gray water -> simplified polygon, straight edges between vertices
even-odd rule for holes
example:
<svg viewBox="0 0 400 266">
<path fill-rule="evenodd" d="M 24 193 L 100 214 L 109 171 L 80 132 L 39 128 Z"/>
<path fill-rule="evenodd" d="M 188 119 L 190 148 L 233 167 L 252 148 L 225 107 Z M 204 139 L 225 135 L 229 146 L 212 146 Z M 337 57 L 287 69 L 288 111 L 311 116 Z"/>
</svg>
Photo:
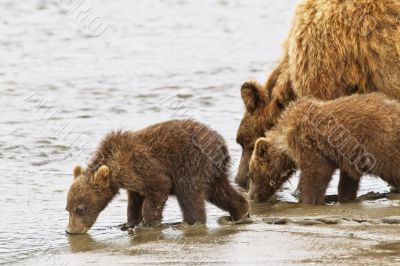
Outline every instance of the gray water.
<svg viewBox="0 0 400 266">
<path fill-rule="evenodd" d="M 65 208 L 66 194 L 71 183 L 73 167 L 78 164 L 84 165 L 103 135 L 113 129 L 139 129 L 154 123 L 174 118 L 192 117 L 209 125 L 220 132 L 227 139 L 234 162 L 231 176 L 235 173 L 241 149 L 234 141 L 243 110 L 239 89 L 244 80 L 255 79 L 263 82 L 281 54 L 281 45 L 288 33 L 295 4 L 293 0 L 222 0 L 218 1 L 162 0 L 111 0 L 83 1 L 80 6 L 73 0 L 31 0 L 21 1 L 1 0 L 0 5 L 0 91 L 0 181 L 0 263 L 25 263 L 26 259 L 38 259 L 44 263 L 65 264 L 65 261 L 50 260 L 54 254 L 75 253 L 74 246 L 64 232 L 68 217 Z M 126 221 L 126 195 L 122 192 L 100 216 L 84 243 L 109 243 L 117 240 L 116 246 L 100 251 L 112 253 L 123 243 L 131 243 L 131 236 L 112 227 Z M 181 221 L 180 210 L 172 197 L 164 213 L 164 223 Z M 382 192 L 388 189 L 384 183 L 376 179 L 365 178 L 360 193 L 372 190 Z M 216 229 L 220 227 L 218 220 L 224 213 L 209 204 L 207 229 Z M 285 200 L 293 200 L 291 193 L 298 183 L 295 178 L 281 194 Z M 175 230 L 163 232 L 167 237 L 174 238 Z M 336 179 L 328 190 L 335 194 Z"/>
</svg>

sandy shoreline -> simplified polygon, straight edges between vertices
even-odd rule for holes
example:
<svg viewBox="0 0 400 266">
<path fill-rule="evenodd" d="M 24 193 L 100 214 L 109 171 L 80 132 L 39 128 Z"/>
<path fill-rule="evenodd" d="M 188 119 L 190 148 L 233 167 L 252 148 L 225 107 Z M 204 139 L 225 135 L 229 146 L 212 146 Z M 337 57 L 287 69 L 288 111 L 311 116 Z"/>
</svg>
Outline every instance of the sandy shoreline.
<svg viewBox="0 0 400 266">
<path fill-rule="evenodd" d="M 400 215 L 399 211 L 400 199 L 381 199 L 374 201 L 367 201 L 360 203 L 338 204 L 327 206 L 302 206 L 297 204 L 281 203 L 274 205 L 252 204 L 253 223 L 241 225 L 219 225 L 214 228 L 202 227 L 168 226 L 161 229 L 138 229 L 122 238 L 105 241 L 97 241 L 89 235 L 69 237 L 69 250 L 53 255 L 44 255 L 22 262 L 22 264 L 39 265 L 43 264 L 70 265 L 85 265 L 89 264 L 104 265 L 119 265 L 123 264 L 136 265 L 209 265 L 213 264 L 230 265 L 257 265 L 310 264 L 355 265 L 365 264 L 376 265 L 392 265 L 400 263 Z M 269 224 L 273 221 L 285 219 L 287 224 Z"/>
</svg>

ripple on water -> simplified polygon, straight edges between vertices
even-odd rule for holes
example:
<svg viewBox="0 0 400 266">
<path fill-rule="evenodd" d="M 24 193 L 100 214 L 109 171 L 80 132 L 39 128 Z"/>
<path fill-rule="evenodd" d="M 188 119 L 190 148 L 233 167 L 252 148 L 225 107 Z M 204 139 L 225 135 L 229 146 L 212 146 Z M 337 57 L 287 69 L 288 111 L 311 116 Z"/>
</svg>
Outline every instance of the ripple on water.
<svg viewBox="0 0 400 266">
<path fill-rule="evenodd" d="M 30 148 L 24 145 L 13 145 L 4 147 L 4 151 L 7 153 L 19 151 L 20 152 L 25 152 L 30 151 Z"/>
<path fill-rule="evenodd" d="M 85 107 L 83 108 L 78 109 L 82 112 L 90 112 L 95 110 L 93 108 Z"/>
<path fill-rule="evenodd" d="M 94 117 L 91 115 L 81 115 L 76 117 L 79 119 L 88 119 Z"/>
<path fill-rule="evenodd" d="M 40 139 L 42 140 L 38 140 L 37 139 L 36 144 L 43 145 L 50 145 L 52 142 L 50 140 L 46 139 Z"/>
<path fill-rule="evenodd" d="M 62 145 L 52 145 L 49 147 L 58 151 L 67 151 L 71 149 L 71 147 L 70 146 Z"/>
<path fill-rule="evenodd" d="M 140 99 L 151 99 L 158 98 L 159 96 L 159 94 L 153 93 L 148 93 L 144 94 L 139 94 L 135 96 L 135 98 Z"/>
<path fill-rule="evenodd" d="M 111 113 L 120 114 L 127 113 L 127 111 L 123 108 L 117 107 L 113 107 L 109 109 L 110 114 Z"/>
<path fill-rule="evenodd" d="M 194 95 L 192 94 L 177 94 L 176 97 L 180 99 L 185 100 L 193 98 Z"/>
<path fill-rule="evenodd" d="M 53 160 L 43 160 L 39 161 L 33 162 L 30 164 L 33 166 L 42 166 L 50 164 L 52 161 Z"/>
<path fill-rule="evenodd" d="M 209 107 L 214 105 L 215 103 L 215 98 L 210 96 L 206 96 L 204 97 L 200 97 L 198 100 L 198 101 L 201 105 L 201 106 L 205 107 Z"/>
</svg>

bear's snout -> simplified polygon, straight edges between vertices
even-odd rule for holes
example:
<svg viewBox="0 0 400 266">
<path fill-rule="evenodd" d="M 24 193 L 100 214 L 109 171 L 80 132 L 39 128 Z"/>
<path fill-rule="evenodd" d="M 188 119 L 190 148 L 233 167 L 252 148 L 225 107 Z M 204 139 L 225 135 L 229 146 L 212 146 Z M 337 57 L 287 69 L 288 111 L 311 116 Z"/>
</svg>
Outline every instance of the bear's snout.
<svg viewBox="0 0 400 266">
<path fill-rule="evenodd" d="M 83 234 L 87 233 L 88 230 L 86 229 L 74 230 L 68 227 L 65 231 L 67 233 L 65 234 L 72 235 L 76 235 Z"/>
<path fill-rule="evenodd" d="M 65 230 L 67 234 L 73 235 L 80 234 L 85 234 L 91 228 L 87 226 L 86 225 L 82 220 L 75 216 L 74 215 L 70 215 L 70 217 L 68 225 L 66 230 Z"/>
<path fill-rule="evenodd" d="M 250 188 L 249 195 L 250 200 L 261 203 L 267 202 L 271 196 L 267 194 L 269 193 L 264 192 L 256 191 L 252 185 L 253 184 L 250 184 Z"/>
</svg>

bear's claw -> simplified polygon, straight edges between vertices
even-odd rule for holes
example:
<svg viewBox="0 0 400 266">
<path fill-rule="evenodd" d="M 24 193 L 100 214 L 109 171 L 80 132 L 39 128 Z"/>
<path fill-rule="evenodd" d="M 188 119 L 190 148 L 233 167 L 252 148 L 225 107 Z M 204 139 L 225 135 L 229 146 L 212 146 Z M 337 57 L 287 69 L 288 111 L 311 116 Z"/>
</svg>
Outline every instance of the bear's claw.
<svg viewBox="0 0 400 266">
<path fill-rule="evenodd" d="M 162 225 L 161 222 L 162 221 L 154 221 L 150 222 L 150 221 L 143 220 L 139 225 L 141 227 L 160 227 Z"/>
<path fill-rule="evenodd" d="M 218 219 L 218 223 L 222 225 L 235 225 L 250 224 L 254 222 L 250 217 L 250 215 L 248 214 L 241 219 L 236 221 L 231 218 L 233 217 L 228 216 L 224 216 Z"/>
<path fill-rule="evenodd" d="M 135 225 L 132 225 L 128 223 L 123 223 L 125 224 L 121 224 L 116 227 L 122 231 L 126 231 L 131 230 L 135 228 Z"/>
</svg>

